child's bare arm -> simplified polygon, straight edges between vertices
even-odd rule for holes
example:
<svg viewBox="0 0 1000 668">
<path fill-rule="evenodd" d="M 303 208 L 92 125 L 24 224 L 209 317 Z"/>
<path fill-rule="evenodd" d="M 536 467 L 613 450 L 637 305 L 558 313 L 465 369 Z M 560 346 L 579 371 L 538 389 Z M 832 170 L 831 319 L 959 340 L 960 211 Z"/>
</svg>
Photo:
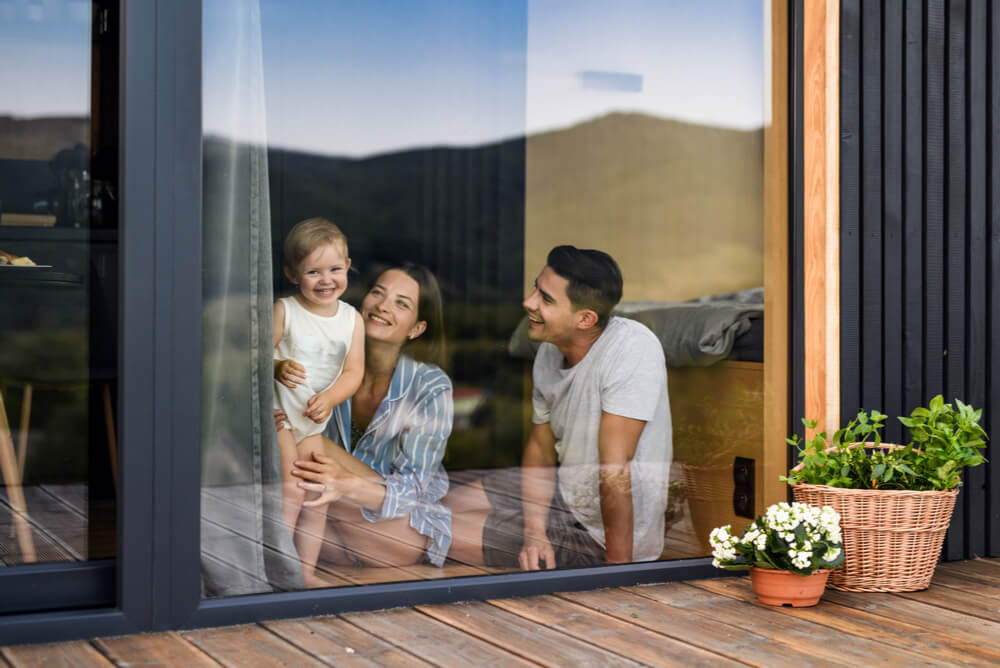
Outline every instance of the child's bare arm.
<svg viewBox="0 0 1000 668">
<path fill-rule="evenodd" d="M 273 347 L 277 347 L 283 337 L 284 327 L 284 319 L 285 311 L 283 303 L 280 301 L 274 302 L 273 313 Z"/>
<path fill-rule="evenodd" d="M 364 326 L 360 314 L 356 314 L 354 330 L 352 342 L 345 359 L 343 369 L 340 376 L 331 387 L 311 397 L 307 404 L 305 415 L 317 423 L 322 423 L 328 418 L 333 408 L 351 397 L 357 392 L 364 374 Z"/>
<path fill-rule="evenodd" d="M 292 360 L 273 360 L 274 378 L 287 387 L 294 388 L 306 379 L 306 370 L 302 365 Z M 274 303 L 273 324 L 273 347 L 277 346 L 283 338 L 285 309 L 283 303 L 279 301 Z"/>
</svg>

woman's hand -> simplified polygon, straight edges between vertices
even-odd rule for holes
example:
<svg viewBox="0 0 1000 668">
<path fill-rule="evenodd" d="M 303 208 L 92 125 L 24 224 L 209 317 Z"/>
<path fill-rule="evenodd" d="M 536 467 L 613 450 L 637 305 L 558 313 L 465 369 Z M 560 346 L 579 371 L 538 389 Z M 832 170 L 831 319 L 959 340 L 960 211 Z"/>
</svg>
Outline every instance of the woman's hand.
<svg viewBox="0 0 1000 668">
<path fill-rule="evenodd" d="M 329 392 L 322 392 L 311 397 L 308 401 L 304 416 L 319 424 L 324 423 L 330 416 L 334 406 L 331 398 Z"/>
<path fill-rule="evenodd" d="M 296 461 L 291 474 L 303 480 L 298 485 L 301 489 L 319 494 L 317 498 L 303 502 L 302 506 L 311 507 L 324 505 L 338 500 L 346 493 L 349 486 L 356 478 L 348 472 L 333 459 L 317 453 L 312 453 L 313 461 Z"/>
<path fill-rule="evenodd" d="M 294 389 L 306 380 L 306 370 L 304 366 L 292 360 L 280 360 L 275 362 L 274 369 L 274 375 L 276 380 L 287 387 Z"/>
</svg>

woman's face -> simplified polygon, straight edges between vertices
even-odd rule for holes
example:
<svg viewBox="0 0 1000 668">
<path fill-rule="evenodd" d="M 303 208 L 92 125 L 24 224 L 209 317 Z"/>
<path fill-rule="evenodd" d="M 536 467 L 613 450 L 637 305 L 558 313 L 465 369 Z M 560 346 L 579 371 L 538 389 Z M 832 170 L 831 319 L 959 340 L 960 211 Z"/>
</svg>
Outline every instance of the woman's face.
<svg viewBox="0 0 1000 668">
<path fill-rule="evenodd" d="M 421 335 L 426 328 L 426 322 L 418 320 L 419 284 L 403 271 L 392 269 L 380 275 L 361 303 L 361 314 L 365 323 L 366 338 L 403 345 L 406 341 Z"/>
</svg>

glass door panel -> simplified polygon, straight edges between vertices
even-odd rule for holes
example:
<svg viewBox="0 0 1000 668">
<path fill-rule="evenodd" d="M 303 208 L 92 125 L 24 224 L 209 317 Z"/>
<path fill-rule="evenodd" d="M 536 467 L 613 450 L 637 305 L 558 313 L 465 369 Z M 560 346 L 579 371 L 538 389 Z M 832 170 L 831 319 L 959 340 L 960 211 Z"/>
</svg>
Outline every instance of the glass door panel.
<svg viewBox="0 0 1000 668">
<path fill-rule="evenodd" d="M 56 1 L 50 2 L 0 2 L 0 90 L 0 260 L 0 462 L 4 479 L 0 494 L 0 568 L 57 562 L 79 562 L 115 556 L 116 379 L 118 310 L 117 189 L 117 2 Z"/>
<path fill-rule="evenodd" d="M 207 596 L 488 573 L 523 568 L 529 524 L 543 517 L 547 566 L 565 567 L 707 555 L 707 528 L 755 514 L 760 497 L 734 510 L 734 463 L 764 459 L 764 251 L 766 192 L 780 192 L 765 177 L 766 129 L 772 128 L 772 3 L 719 0 L 707 3 L 573 2 L 454 3 L 419 0 L 391 4 L 212 0 L 204 2 L 204 276 L 202 566 Z M 589 309 L 596 317 L 595 341 L 614 323 L 654 343 L 625 374 L 596 382 L 598 401 L 583 408 L 559 403 L 554 378 L 581 361 L 568 354 L 566 322 Z M 602 280 L 577 277 L 581 292 L 554 281 L 567 312 L 549 312 L 551 250 L 563 244 L 602 251 L 615 260 L 623 278 L 609 306 Z M 596 431 L 603 413 L 644 423 L 628 461 L 627 515 L 609 511 L 616 491 L 602 475 Z M 335 318 L 342 311 L 361 314 L 355 338 L 302 344 L 299 326 L 314 317 Z M 336 385 L 351 373 L 348 350 L 358 343 L 366 356 L 355 384 Z M 609 275 L 603 255 L 570 252 L 566 273 L 595 261 Z M 540 376 L 538 355 L 557 355 L 561 361 Z M 630 337 L 615 350 L 646 350 Z M 337 371 L 312 378 L 328 361 Z M 546 456 L 532 458 L 541 437 Z"/>
</svg>

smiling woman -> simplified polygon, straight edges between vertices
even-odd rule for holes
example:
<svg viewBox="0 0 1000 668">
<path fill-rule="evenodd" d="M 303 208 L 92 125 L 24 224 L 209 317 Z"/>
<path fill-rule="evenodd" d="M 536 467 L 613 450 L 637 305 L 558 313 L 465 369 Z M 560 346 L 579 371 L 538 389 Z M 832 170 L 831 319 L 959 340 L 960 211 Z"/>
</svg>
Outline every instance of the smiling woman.
<svg viewBox="0 0 1000 668">
<path fill-rule="evenodd" d="M 426 336 L 430 339 L 441 339 L 441 299 L 434 276 L 422 266 L 406 265 L 381 272 L 361 302 L 365 351 L 364 374 L 356 394 L 336 408 L 322 454 L 296 461 L 292 474 L 302 480 L 301 489 L 320 494 L 303 505 L 321 509 L 329 502 L 321 535 L 329 536 L 320 558 L 333 565 L 405 566 L 427 561 L 441 567 L 451 541 L 450 513 L 440 502 L 449 485 L 441 462 L 452 427 L 452 389 L 450 379 L 435 363 L 409 358 L 407 344 Z M 443 348 L 438 340 L 425 350 Z M 312 584 L 332 584 L 318 577 Z"/>
</svg>

